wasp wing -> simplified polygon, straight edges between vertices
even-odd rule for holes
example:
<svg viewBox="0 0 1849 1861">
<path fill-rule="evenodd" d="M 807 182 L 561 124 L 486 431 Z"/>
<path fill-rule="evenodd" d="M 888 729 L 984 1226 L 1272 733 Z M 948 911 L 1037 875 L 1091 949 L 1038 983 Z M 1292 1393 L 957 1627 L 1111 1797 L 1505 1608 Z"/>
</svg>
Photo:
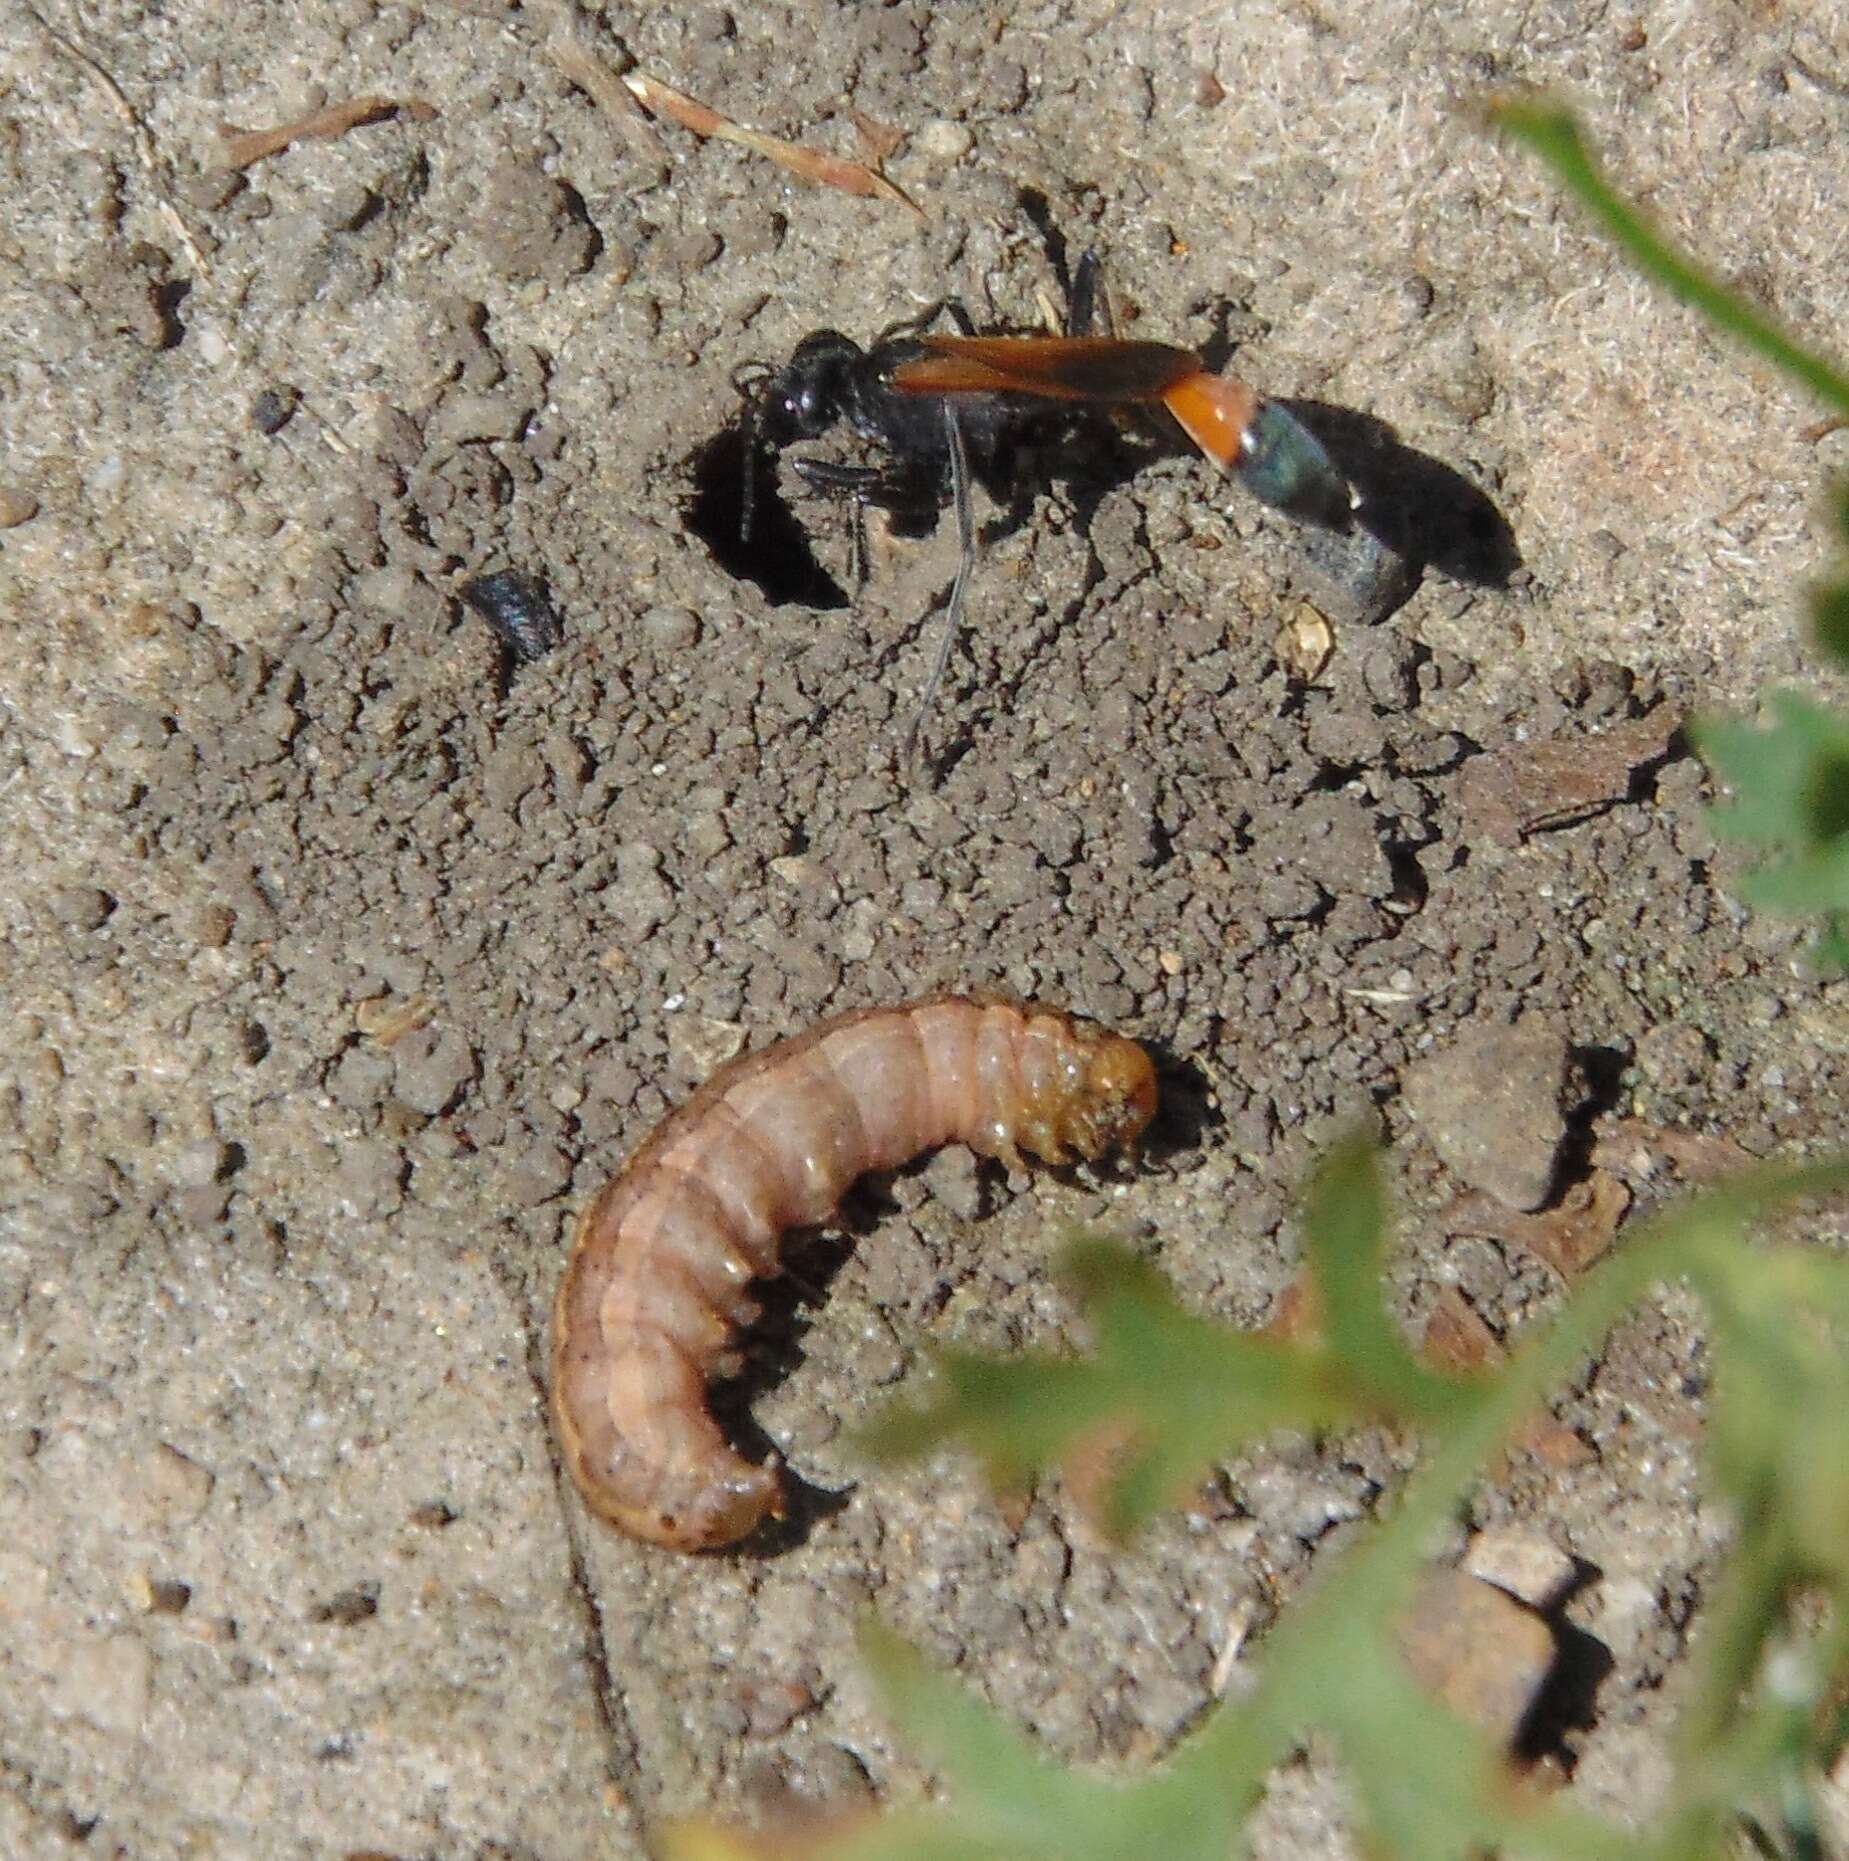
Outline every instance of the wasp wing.
<svg viewBox="0 0 1849 1861">
<path fill-rule="evenodd" d="M 1200 359 L 1190 350 L 1167 344 L 1102 337 L 986 337 L 930 336 L 919 339 L 921 353 L 901 363 L 891 374 L 891 387 L 906 394 L 948 396 L 995 393 L 1107 405 L 1158 402 L 1178 384 L 1201 372 Z"/>
</svg>

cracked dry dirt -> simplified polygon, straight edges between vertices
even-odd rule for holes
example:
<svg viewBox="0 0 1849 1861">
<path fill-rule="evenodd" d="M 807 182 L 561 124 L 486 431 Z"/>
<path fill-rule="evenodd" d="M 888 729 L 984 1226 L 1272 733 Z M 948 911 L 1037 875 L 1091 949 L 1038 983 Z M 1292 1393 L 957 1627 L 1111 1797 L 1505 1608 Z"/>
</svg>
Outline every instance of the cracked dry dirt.
<svg viewBox="0 0 1849 1861">
<path fill-rule="evenodd" d="M 664 127 L 655 159 L 559 66 L 560 13 L 544 5 L 12 0 L 0 7 L 0 833 L 0 978 L 0 1850 L 11 1856 L 630 1856 L 656 1816 L 903 1792 L 924 1780 L 872 1710 L 850 1644 L 866 1601 L 1067 1758 L 1146 1763 L 1205 1706 L 1231 1622 L 1265 1624 L 1402 1472 L 1381 1440 L 1268 1449 L 1127 1553 L 1099 1546 L 1056 1489 L 1009 1526 L 960 1464 L 869 1474 L 842 1438 L 939 1341 L 1048 1344 L 1073 1328 L 1042 1268 L 1056 1224 L 1096 1215 L 1145 1248 L 1204 1312 L 1260 1323 L 1294 1272 L 1293 1192 L 1321 1140 L 1369 1106 L 1392 1144 L 1407 1229 L 1394 1290 L 1413 1326 L 1447 1301 L 1506 1334 L 1563 1296 L 1522 1249 L 1446 1226 L 1458 1190 L 1406 1112 L 1408 1070 L 1520 1011 L 1574 1051 L 1587 1115 L 1800 1153 L 1844 1124 L 1845 994 L 1804 974 L 1792 932 L 1735 906 L 1691 759 L 1649 753 L 1592 809 L 1511 832 L 1482 785 L 1516 748 L 1732 703 L 1797 670 L 1798 587 L 1820 564 L 1819 489 L 1846 440 L 1618 268 L 1522 159 L 1478 134 L 1461 107 L 1500 83 L 1564 88 L 1620 174 L 1687 241 L 1813 338 L 1844 347 L 1845 29 L 1797 7 L 1526 5 L 615 6 L 574 31 L 743 121 L 857 154 L 846 105 L 905 135 L 890 172 L 931 216 L 799 185 L 745 151 Z M 1183 1110 L 1132 1179 L 1007 1186 L 954 1152 L 864 1201 L 760 1346 L 756 1421 L 816 1488 L 844 1496 L 776 1554 L 690 1562 L 591 1530 L 557 1477 L 537 1372 L 568 1219 L 659 1114 L 729 1053 L 843 1008 L 948 986 L 1043 994 L 1148 1039 L 1171 1066 Z M 1178 454 L 1048 497 L 984 553 L 927 781 L 898 760 L 950 567 L 949 536 L 876 543 L 866 595 L 831 610 L 772 603 L 688 530 L 702 450 L 737 414 L 731 370 L 829 324 L 863 337 L 952 288 L 986 324 L 1032 327 L 1061 284 L 1046 230 L 1099 249 L 1139 332 L 1236 346 L 1235 368 L 1271 391 L 1376 420 L 1482 497 L 1520 555 L 1500 584 L 1431 568 L 1385 620 L 1343 602 L 1345 564 Z M 1585 1800 L 1635 1816 L 1661 1781 L 1679 1657 L 1725 1543 L 1694 1476 L 1704 1383 L 1699 1313 L 1673 1296 L 1630 1321 L 1554 1416 L 1581 1451 L 1517 1458 L 1472 1522 L 1521 1526 L 1597 1569 L 1568 1612 L 1611 1659 L 1568 1750 Z M 565 644 L 515 672 L 456 583 L 510 565 L 545 576 Z M 1315 1765 L 1284 1777 L 1264 1823 L 1268 1854 L 1341 1853 L 1338 1800 Z M 368 96 L 407 107 L 226 171 L 220 126 L 265 127 Z M 1332 621 L 1334 652 L 1307 682 L 1292 672 L 1307 599 Z M 804 505 L 821 563 L 844 576 L 845 529 Z"/>
</svg>

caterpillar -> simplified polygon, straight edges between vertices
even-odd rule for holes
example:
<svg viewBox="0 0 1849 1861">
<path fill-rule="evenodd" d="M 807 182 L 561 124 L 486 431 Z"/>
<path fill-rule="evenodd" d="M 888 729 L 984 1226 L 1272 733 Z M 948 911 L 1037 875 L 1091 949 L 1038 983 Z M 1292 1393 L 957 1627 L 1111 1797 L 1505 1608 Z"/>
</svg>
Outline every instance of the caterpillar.
<svg viewBox="0 0 1849 1861">
<path fill-rule="evenodd" d="M 1156 1108 L 1155 1069 L 1137 1043 L 1047 1007 L 946 995 L 903 1006 L 849 1012 L 728 1064 L 660 1125 L 579 1219 L 555 1307 L 550 1401 L 566 1466 L 590 1509 L 633 1537 L 688 1552 L 732 1545 L 784 1509 L 778 1468 L 745 1461 L 726 1440 L 707 1407 L 707 1377 L 730 1362 L 736 1334 L 759 1314 L 749 1284 L 777 1274 L 783 1233 L 825 1223 L 854 1179 L 954 1141 L 1017 1166 L 1024 1151 L 1048 1163 L 1097 1158 L 1136 1143 Z"/>
</svg>

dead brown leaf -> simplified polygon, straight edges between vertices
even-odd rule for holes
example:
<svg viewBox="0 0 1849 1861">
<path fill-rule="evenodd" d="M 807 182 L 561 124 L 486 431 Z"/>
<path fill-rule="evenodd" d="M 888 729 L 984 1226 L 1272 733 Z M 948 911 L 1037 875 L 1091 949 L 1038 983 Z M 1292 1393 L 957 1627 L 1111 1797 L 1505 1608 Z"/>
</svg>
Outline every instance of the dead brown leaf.
<svg viewBox="0 0 1849 1861">
<path fill-rule="evenodd" d="M 1444 1225 L 1449 1234 L 1484 1237 L 1525 1249 L 1569 1281 L 1606 1254 L 1633 1201 L 1632 1192 L 1614 1175 L 1596 1169 L 1587 1179 L 1570 1187 L 1555 1207 L 1534 1215 L 1517 1211 L 1477 1190 L 1460 1197 L 1445 1214 Z"/>
<path fill-rule="evenodd" d="M 574 13 L 567 5 L 550 7 L 555 22 L 547 43 L 547 51 L 566 78 L 580 88 L 610 116 L 633 152 L 645 162 L 658 165 L 665 161 L 666 149 L 636 99 L 622 81 L 582 43 Z"/>
<path fill-rule="evenodd" d="M 847 115 L 856 132 L 856 136 L 871 166 L 877 167 L 893 156 L 905 140 L 904 131 L 880 122 L 850 105 Z"/>
<path fill-rule="evenodd" d="M 1753 1166 L 1760 1160 L 1727 1136 L 1685 1130 L 1634 1118 L 1617 1121 L 1599 1131 L 1593 1154 L 1595 1162 L 1604 1168 L 1633 1174 L 1652 1173 L 1663 1163 L 1669 1164 L 1690 1183 L 1701 1184 Z"/>
<path fill-rule="evenodd" d="M 1428 1316 L 1420 1352 L 1426 1363 L 1442 1371 L 1466 1375 L 1500 1363 L 1506 1354 L 1495 1333 L 1455 1287 L 1442 1285 Z"/>
<path fill-rule="evenodd" d="M 1627 798 L 1636 771 L 1665 756 L 1683 720 L 1669 705 L 1661 705 L 1647 716 L 1598 732 L 1531 743 L 1515 743 L 1472 760 L 1459 779 L 1459 800 L 1472 832 L 1497 844 L 1512 847 L 1532 833 L 1581 821 Z"/>
<path fill-rule="evenodd" d="M 249 130 L 226 124 L 218 129 L 224 145 L 219 154 L 219 166 L 241 170 L 302 140 L 333 140 L 358 127 L 391 119 L 401 114 L 420 124 L 435 119 L 435 108 L 422 100 L 403 100 L 377 96 L 364 96 L 328 105 L 292 121 L 266 129 Z"/>
</svg>

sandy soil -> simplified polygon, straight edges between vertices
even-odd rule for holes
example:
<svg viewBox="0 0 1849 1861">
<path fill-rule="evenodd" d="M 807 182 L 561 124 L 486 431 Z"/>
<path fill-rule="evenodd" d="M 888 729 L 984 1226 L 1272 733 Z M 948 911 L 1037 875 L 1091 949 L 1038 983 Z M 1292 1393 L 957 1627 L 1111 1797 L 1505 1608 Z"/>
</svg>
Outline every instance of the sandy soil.
<svg viewBox="0 0 1849 1861">
<path fill-rule="evenodd" d="M 901 1792 L 923 1780 L 871 1709 L 850 1636 L 867 1601 L 1067 1757 L 1146 1762 L 1204 1707 L 1230 1620 L 1267 1621 L 1399 1474 L 1380 1443 L 1286 1447 L 1233 1470 L 1214 1502 L 1113 1554 L 1053 1491 L 1011 1527 L 961 1465 L 869 1473 L 842 1438 L 942 1340 L 1051 1343 L 1073 1324 L 1043 1265 L 1057 1223 L 1104 1215 L 1214 1314 L 1257 1323 L 1294 1272 L 1293 1193 L 1320 1141 L 1365 1109 L 1393 1143 L 1408 1232 L 1395 1286 L 1411 1321 L 1459 1296 L 1499 1334 L 1546 1312 L 1561 1288 L 1523 1252 L 1446 1228 L 1459 1188 L 1406 1109 L 1408 1071 L 1519 1014 L 1574 1052 L 1576 1129 L 1676 1127 L 1782 1156 L 1843 1128 L 1846 995 L 1805 975 L 1790 931 L 1737 908 L 1693 760 L 1639 751 L 1592 811 L 1518 835 L 1484 798 L 1515 747 L 1735 703 L 1796 670 L 1797 588 L 1820 564 L 1819 489 L 1849 440 L 1629 277 L 1466 107 L 1501 83 L 1559 86 L 1665 222 L 1799 328 L 1843 348 L 1846 34 L 1800 8 L 1581 4 L 671 6 L 582 18 L 577 36 L 750 123 L 856 154 L 847 106 L 905 135 L 889 172 L 931 216 L 801 185 L 745 151 L 666 128 L 652 158 L 560 68 L 560 14 L 545 5 L 16 0 L 0 12 L 0 486 L 28 519 L 0 532 L 4 994 L 0 1125 L 0 1849 L 17 1856 L 628 1856 L 659 1815 Z M 763 1342 L 756 1422 L 818 1490 L 840 1493 L 774 1554 L 696 1561 L 634 1548 L 589 1524 L 560 1480 L 541 1401 L 544 1327 L 570 1217 L 658 1115 L 727 1055 L 843 1008 L 948 986 L 1046 995 L 1151 1041 L 1185 1109 L 1129 1182 L 1042 1179 L 1029 1194 L 951 1154 L 868 1201 Z M 953 545 L 876 536 L 867 591 L 831 609 L 776 602 L 689 527 L 707 448 L 737 417 L 732 371 L 828 324 L 864 337 L 953 289 L 987 325 L 1031 327 L 1060 295 L 1062 246 L 1100 248 L 1136 330 L 1198 344 L 1229 336 L 1241 374 L 1407 450 L 1364 445 L 1381 487 L 1450 485 L 1467 517 L 1388 616 L 1366 552 L 1320 544 L 1176 453 L 1053 490 L 986 549 L 924 773 L 900 760 Z M 1677 1662 L 1725 1542 L 1695 1478 L 1704 1365 L 1698 1311 L 1673 1299 L 1634 1320 L 1556 1412 L 1585 1450 L 1517 1461 L 1474 1518 L 1543 1535 L 1596 1570 L 1569 1610 L 1608 1661 L 1569 1749 L 1585 1799 L 1636 1816 L 1660 1784 Z M 544 578 L 565 630 L 559 651 L 515 667 L 456 585 L 510 566 Z M 365 95 L 426 105 L 226 171 L 220 136 Z M 1271 1853 L 1337 1851 L 1324 1780 L 1294 1773 L 1268 1826 Z M 845 584 L 849 539 L 836 511 L 797 505 L 822 567 Z M 1334 652 L 1307 682 L 1292 666 L 1321 614 Z"/>
</svg>

